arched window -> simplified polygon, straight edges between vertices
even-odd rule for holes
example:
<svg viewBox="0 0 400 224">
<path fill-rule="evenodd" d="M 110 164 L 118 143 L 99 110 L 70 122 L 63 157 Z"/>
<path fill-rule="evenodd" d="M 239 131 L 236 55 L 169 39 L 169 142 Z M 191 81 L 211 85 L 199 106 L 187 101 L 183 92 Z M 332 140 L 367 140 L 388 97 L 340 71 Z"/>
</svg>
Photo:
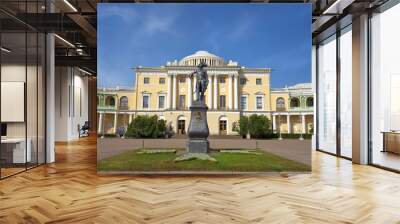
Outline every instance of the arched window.
<svg viewBox="0 0 400 224">
<path fill-rule="evenodd" d="M 307 97 L 306 106 L 309 107 L 313 107 L 313 102 L 314 104 L 313 97 L 309 97 L 308 99 Z"/>
<path fill-rule="evenodd" d="M 298 98 L 292 98 L 290 101 L 290 106 L 291 108 L 295 108 L 300 106 L 300 103 Z"/>
<path fill-rule="evenodd" d="M 120 99 L 120 109 L 122 109 L 127 110 L 128 108 L 128 97 L 124 96 L 123 95 Z"/>
<path fill-rule="evenodd" d="M 115 100 L 113 96 L 107 96 L 105 100 L 105 106 L 115 106 Z"/>
<path fill-rule="evenodd" d="M 276 101 L 276 107 L 277 111 L 281 111 L 285 110 L 285 100 L 281 97 L 279 97 Z"/>
</svg>

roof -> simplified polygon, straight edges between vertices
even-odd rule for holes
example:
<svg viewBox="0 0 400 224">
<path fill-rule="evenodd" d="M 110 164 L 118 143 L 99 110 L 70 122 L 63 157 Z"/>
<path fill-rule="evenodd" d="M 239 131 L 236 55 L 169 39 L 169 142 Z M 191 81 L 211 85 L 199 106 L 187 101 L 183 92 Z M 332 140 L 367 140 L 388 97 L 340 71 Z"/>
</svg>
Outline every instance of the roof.
<svg viewBox="0 0 400 224">
<path fill-rule="evenodd" d="M 208 51 L 201 50 L 199 51 L 198 51 L 191 55 L 185 57 L 181 60 L 191 59 L 189 58 L 205 57 L 209 57 L 213 58 L 222 59 L 221 57 L 215 55 L 208 52 Z"/>
<path fill-rule="evenodd" d="M 312 83 L 301 83 L 297 84 L 293 86 L 287 87 L 290 89 L 307 89 L 312 88 Z"/>
</svg>

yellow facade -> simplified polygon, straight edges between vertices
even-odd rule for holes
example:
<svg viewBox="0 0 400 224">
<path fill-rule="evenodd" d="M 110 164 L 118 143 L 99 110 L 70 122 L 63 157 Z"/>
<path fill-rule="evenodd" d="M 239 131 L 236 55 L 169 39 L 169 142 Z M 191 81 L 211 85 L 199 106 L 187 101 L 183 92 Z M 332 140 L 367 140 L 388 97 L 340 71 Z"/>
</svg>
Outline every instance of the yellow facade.
<svg viewBox="0 0 400 224">
<path fill-rule="evenodd" d="M 99 133 L 115 133 L 119 127 L 126 127 L 133 118 L 138 115 L 156 115 L 170 123 L 177 134 L 186 134 L 190 119 L 190 105 L 194 100 L 195 80 L 188 78 L 188 74 L 197 68 L 193 65 L 203 60 L 212 65 L 206 68 L 209 78 L 208 88 L 205 94 L 205 101 L 209 109 L 207 116 L 211 136 L 224 134 L 233 135 L 238 134 L 232 130 L 234 123 L 238 121 L 241 115 L 259 114 L 268 116 L 271 120 L 276 117 L 276 100 L 281 96 L 285 101 L 285 112 L 288 112 L 290 96 L 289 90 L 272 91 L 270 85 L 270 68 L 247 68 L 239 66 L 237 62 L 230 61 L 226 63 L 222 58 L 200 50 L 193 55 L 186 57 L 178 62 L 168 62 L 166 66 L 154 67 L 140 67 L 135 68 L 136 81 L 131 89 L 99 89 L 98 94 L 104 102 L 99 104 Z M 302 113 L 297 117 L 291 117 L 291 130 L 297 133 L 303 132 Z M 274 120 L 274 131 L 287 131 L 287 123 L 278 123 Z M 107 105 L 106 97 L 115 97 L 114 110 Z M 311 119 L 306 117 L 303 121 Z M 281 128 L 276 128 L 279 124 Z"/>
</svg>

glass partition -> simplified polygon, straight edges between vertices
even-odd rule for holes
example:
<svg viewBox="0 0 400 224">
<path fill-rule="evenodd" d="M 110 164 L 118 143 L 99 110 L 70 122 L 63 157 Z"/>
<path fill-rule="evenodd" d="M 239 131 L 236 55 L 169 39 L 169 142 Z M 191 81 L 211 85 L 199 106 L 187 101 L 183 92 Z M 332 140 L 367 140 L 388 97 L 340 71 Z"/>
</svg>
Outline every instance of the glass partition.
<svg viewBox="0 0 400 224">
<path fill-rule="evenodd" d="M 1 103 L 0 107 L 1 133 L 0 156 L 0 178 L 4 178 L 36 166 L 45 163 L 45 61 L 46 57 L 45 48 L 46 40 L 44 34 L 30 26 L 4 13 L 0 13 L 0 45 L 1 49 L 0 66 L 1 95 L 0 99 Z M 8 3 L 8 7 L 14 8 L 19 13 L 35 13 L 43 11 L 43 1 L 35 1 L 33 2 L 19 2 L 16 9 L 16 4 Z M 4 6 L 3 1 L 0 6 Z"/>
<path fill-rule="evenodd" d="M 331 153 L 336 153 L 336 35 L 334 35 L 321 43 L 318 48 L 318 89 L 324 91 L 319 91 L 318 98 L 318 129 L 318 149 L 324 151 Z"/>
<path fill-rule="evenodd" d="M 371 20 L 372 59 L 371 88 L 371 141 L 372 139 L 371 159 L 373 164 L 397 170 L 400 170 L 400 103 L 399 99 L 400 93 L 400 65 L 399 61 L 400 43 L 400 32 L 398 32 L 398 21 L 400 21 L 400 4 L 399 4 L 379 14 L 374 15 Z"/>
<path fill-rule="evenodd" d="M 352 29 L 351 25 L 342 30 L 341 29 L 340 44 L 340 105 L 340 151 L 341 155 L 348 158 L 352 158 Z"/>
<path fill-rule="evenodd" d="M 1 64 L 1 104 L 0 108 L 1 112 L 1 124 L 2 128 L 1 145 L 1 162 L 2 160 L 1 172 L 2 178 L 26 170 L 26 162 L 31 162 L 31 151 L 27 150 L 26 137 L 27 130 L 25 112 L 26 80 L 27 70 L 26 61 L 27 57 L 26 38 L 26 32 L 3 33 L 1 35 L 1 45 L 2 49 Z"/>
</svg>

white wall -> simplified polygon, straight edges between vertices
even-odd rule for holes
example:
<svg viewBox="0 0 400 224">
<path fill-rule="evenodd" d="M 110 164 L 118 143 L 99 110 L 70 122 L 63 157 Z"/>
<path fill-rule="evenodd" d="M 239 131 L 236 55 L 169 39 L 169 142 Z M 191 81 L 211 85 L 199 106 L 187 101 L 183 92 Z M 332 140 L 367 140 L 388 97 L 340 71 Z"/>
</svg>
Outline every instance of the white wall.
<svg viewBox="0 0 400 224">
<path fill-rule="evenodd" d="M 83 125 L 88 119 L 88 78 L 84 76 L 80 71 L 75 68 L 69 67 L 56 67 L 56 80 L 55 87 L 56 85 L 55 98 L 55 139 L 57 141 L 67 141 L 79 138 L 78 125 Z"/>
</svg>

